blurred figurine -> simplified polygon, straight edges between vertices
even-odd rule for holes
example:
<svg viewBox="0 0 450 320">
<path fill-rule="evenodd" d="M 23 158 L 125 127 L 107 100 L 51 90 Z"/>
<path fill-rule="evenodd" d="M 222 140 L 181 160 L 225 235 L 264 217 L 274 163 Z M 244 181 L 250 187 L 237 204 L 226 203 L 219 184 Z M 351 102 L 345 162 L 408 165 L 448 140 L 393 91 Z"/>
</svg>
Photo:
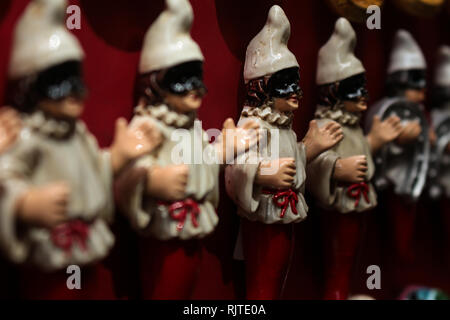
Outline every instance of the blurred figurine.
<svg viewBox="0 0 450 320">
<path fill-rule="evenodd" d="M 203 56 L 198 44 L 189 36 L 194 14 L 188 0 L 167 0 L 165 9 L 150 27 L 145 37 L 140 63 L 138 88 L 140 99 L 132 122 L 134 126 L 144 123 L 154 124 L 161 132 L 165 139 L 159 148 L 141 158 L 128 172 L 140 171 L 145 173 L 130 193 L 126 183 L 122 185 L 121 207 L 141 237 L 140 242 L 140 280 L 142 299 L 187 299 L 191 296 L 197 278 L 202 249 L 199 239 L 211 234 L 219 223 L 215 209 L 219 200 L 219 165 L 257 142 L 256 131 L 251 132 L 244 129 L 257 129 L 257 123 L 249 123 L 243 128 L 236 128 L 231 118 L 225 121 L 222 133 L 212 145 L 197 118 L 197 111 L 206 92 L 203 80 Z M 226 141 L 229 135 L 237 139 L 237 145 Z"/>
<path fill-rule="evenodd" d="M 402 129 L 397 139 L 380 150 L 375 157 L 377 166 L 375 184 L 379 190 L 393 187 L 388 189 L 386 202 L 389 219 L 393 228 L 394 246 L 399 259 L 407 262 L 413 260 L 412 241 L 417 207 L 416 201 L 421 195 L 425 185 L 429 160 L 429 130 L 424 108 L 422 104 L 425 98 L 426 82 L 426 62 L 420 49 L 410 34 L 404 30 L 399 30 L 396 34 L 388 68 L 387 87 L 387 96 L 376 103 L 370 109 L 367 117 L 366 129 L 370 130 L 371 122 L 375 115 L 383 119 L 392 115 L 396 115 L 401 119 Z"/>
<path fill-rule="evenodd" d="M 353 265 L 356 257 L 357 248 L 362 239 L 361 224 L 365 215 L 363 214 L 377 205 L 376 193 L 371 183 L 375 168 L 371 155 L 386 143 L 396 138 L 400 132 L 399 119 L 393 116 L 381 121 L 379 117 L 374 118 L 371 132 L 365 137 L 360 126 L 361 115 L 367 108 L 368 93 L 366 87 L 365 69 L 360 61 L 353 55 L 356 42 L 356 35 L 348 20 L 341 18 L 336 22 L 334 31 L 330 39 L 319 51 L 317 76 L 316 81 L 320 91 L 320 100 L 315 113 L 315 117 L 320 127 L 326 126 L 330 121 L 336 121 L 342 126 L 344 137 L 336 146 L 318 156 L 307 168 L 307 189 L 311 191 L 321 208 L 322 234 L 324 243 L 325 299 L 348 299 L 349 288 Z"/>
<path fill-rule="evenodd" d="M 434 85 L 432 93 L 432 106 L 431 117 L 432 125 L 436 134 L 436 138 L 432 147 L 432 151 L 430 157 L 430 162 L 428 188 L 430 197 L 439 201 L 440 210 L 443 221 L 444 231 L 446 238 L 447 259 L 450 258 L 449 252 L 450 246 L 450 46 L 443 46 L 439 49 L 434 81 Z"/>
<path fill-rule="evenodd" d="M 2 107 L 0 110 L 0 154 L 1 154 L 10 148 L 12 144 L 16 141 L 18 133 L 20 132 L 22 126 L 19 115 L 15 110 L 8 107 Z M 16 293 L 16 274 L 12 265 L 0 254 L 0 299 L 6 299 L 15 297 Z M 3 192 L 1 185 L 0 186 L 0 198 Z"/>
<path fill-rule="evenodd" d="M 22 127 L 20 117 L 17 112 L 13 109 L 8 107 L 2 107 L 0 110 L 0 154 L 4 152 L 15 142 L 18 135 Z"/>
<path fill-rule="evenodd" d="M 67 4 L 65 0 L 34 0 L 28 6 L 16 25 L 9 71 L 9 76 L 13 89 L 12 98 L 13 106 L 22 111 L 23 128 L 13 147 L 0 158 L 0 184 L 3 190 L 0 200 L 0 247 L 14 263 L 25 264 L 21 273 L 21 297 L 38 299 L 95 298 L 113 298 L 111 276 L 97 262 L 107 256 L 114 243 L 114 237 L 107 224 L 113 217 L 112 181 L 114 177 L 127 163 L 140 155 L 153 149 L 160 141 L 157 131 L 148 124 L 135 129 L 128 129 L 124 118 L 117 121 L 114 141 L 109 150 L 100 151 L 96 141 L 79 118 L 83 110 L 85 90 L 82 74 L 83 51 L 77 39 L 65 28 L 64 17 Z M 70 264 L 81 268 L 82 290 L 68 290 L 68 278 L 74 269 L 67 274 L 66 269 Z"/>
<path fill-rule="evenodd" d="M 284 12 L 279 6 L 275 5 L 270 9 L 265 26 L 248 45 L 244 70 L 244 77 L 248 94 L 239 121 L 240 125 L 252 120 L 258 122 L 267 139 L 261 139 L 258 151 L 245 154 L 237 159 L 237 164 L 228 167 L 226 173 L 227 192 L 238 206 L 238 214 L 243 217 L 238 246 L 242 240 L 246 267 L 246 291 L 247 299 L 281 299 L 283 283 L 289 268 L 294 243 L 293 230 L 293 223 L 297 223 L 306 218 L 308 208 L 304 198 L 305 180 L 305 165 L 319 154 L 333 146 L 343 138 L 339 123 L 331 122 L 321 129 L 318 128 L 316 121 L 312 121 L 308 131 L 302 142 L 298 143 L 296 133 L 292 130 L 293 112 L 298 109 L 302 94 L 300 83 L 299 65 L 295 56 L 287 47 L 290 34 L 290 24 Z"/>
<path fill-rule="evenodd" d="M 402 292 L 398 298 L 398 300 L 450 300 L 450 296 L 442 290 L 437 288 L 431 288 L 423 286 L 407 286 Z"/>
<path fill-rule="evenodd" d="M 449 153 L 450 133 L 450 47 L 446 46 L 442 46 L 439 51 L 434 81 L 434 86 L 432 94 L 432 106 L 431 117 L 432 125 L 436 134 L 435 140 L 432 147 L 432 152 L 430 156 L 430 162 L 429 175 L 430 179 L 429 188 L 429 193 L 432 198 L 436 199 L 444 196 L 450 199 L 450 157 Z"/>
</svg>

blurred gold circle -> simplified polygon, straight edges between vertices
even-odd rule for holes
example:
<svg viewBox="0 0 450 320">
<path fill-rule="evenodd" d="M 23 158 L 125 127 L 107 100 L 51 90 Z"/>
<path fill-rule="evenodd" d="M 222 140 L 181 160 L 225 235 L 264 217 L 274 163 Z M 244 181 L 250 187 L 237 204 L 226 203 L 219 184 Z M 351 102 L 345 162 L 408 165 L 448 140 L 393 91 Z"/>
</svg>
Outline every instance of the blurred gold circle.
<svg viewBox="0 0 450 320">
<path fill-rule="evenodd" d="M 365 10 L 371 5 L 376 5 L 380 7 L 383 5 L 384 0 L 327 0 L 328 5 L 339 15 L 344 17 L 353 22 L 360 23 L 365 22 L 368 16 Z"/>
<path fill-rule="evenodd" d="M 395 4 L 401 9 L 412 16 L 428 18 L 432 17 L 439 13 L 443 6 L 446 0 L 394 0 Z"/>
</svg>

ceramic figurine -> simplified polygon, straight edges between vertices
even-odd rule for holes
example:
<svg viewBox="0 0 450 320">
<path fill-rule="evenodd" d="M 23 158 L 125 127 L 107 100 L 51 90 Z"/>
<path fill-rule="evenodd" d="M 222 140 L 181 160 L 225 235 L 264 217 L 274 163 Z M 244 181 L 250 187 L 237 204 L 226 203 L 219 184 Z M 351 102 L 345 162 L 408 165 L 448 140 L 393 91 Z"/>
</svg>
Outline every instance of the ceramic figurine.
<svg viewBox="0 0 450 320">
<path fill-rule="evenodd" d="M 257 121 L 265 134 L 266 139 L 261 139 L 258 150 L 242 156 L 232 165 L 227 168 L 226 175 L 227 192 L 238 206 L 238 214 L 242 217 L 242 221 L 238 247 L 242 245 L 246 267 L 246 294 L 248 299 L 279 299 L 282 294 L 282 286 L 288 270 L 293 249 L 293 224 L 301 221 L 306 218 L 308 207 L 304 199 L 305 179 L 305 165 L 323 151 L 335 145 L 342 137 L 342 132 L 338 123 L 332 122 L 319 130 L 316 121 L 312 121 L 308 131 L 302 142 L 298 143 L 296 135 L 292 129 L 293 113 L 299 107 L 301 96 L 299 65 L 295 56 L 287 47 L 290 34 L 290 24 L 282 8 L 276 5 L 269 10 L 266 24 L 250 43 L 247 48 L 244 75 L 247 91 L 247 96 L 238 124 L 244 124 L 248 121 Z"/>
<path fill-rule="evenodd" d="M 380 150 L 376 156 L 377 169 L 375 181 L 376 185 L 380 190 L 388 188 L 394 191 L 386 193 L 387 209 L 393 228 L 394 245 L 398 257 L 406 262 L 413 260 L 412 243 L 417 206 L 415 202 L 421 195 L 425 185 L 429 161 L 430 144 L 429 137 L 429 126 L 425 114 L 425 110 L 422 104 L 425 98 L 426 82 L 426 64 L 425 59 L 419 47 L 410 34 L 404 30 L 400 30 L 396 33 L 388 67 L 387 86 L 387 96 L 374 104 L 370 109 L 367 118 L 366 129 L 369 130 L 374 115 L 384 118 L 390 115 L 395 115 L 402 119 L 402 130 L 398 138 Z"/>
<path fill-rule="evenodd" d="M 17 112 L 13 109 L 8 107 L 2 107 L 0 110 L 0 155 L 4 152 L 15 142 L 16 138 L 22 127 L 20 117 Z"/>
<path fill-rule="evenodd" d="M 432 125 L 436 134 L 436 141 L 432 147 L 432 151 L 430 157 L 430 162 L 428 188 L 429 194 L 432 199 L 438 200 L 446 238 L 446 259 L 450 262 L 450 255 L 448 254 L 450 246 L 450 46 L 442 46 L 439 50 L 435 72 L 434 81 L 434 85 L 432 93 L 432 106 L 431 117 Z"/>
<path fill-rule="evenodd" d="M 366 21 L 368 16 L 367 13 L 367 8 L 371 5 L 376 5 L 381 8 L 385 0 L 374 0 L 370 1 L 362 0 L 327 0 L 328 5 L 340 16 L 344 17 L 353 22 L 361 23 Z"/>
<path fill-rule="evenodd" d="M 19 115 L 15 110 L 8 107 L 2 107 L 0 110 L 0 154 L 6 152 L 16 140 L 17 136 L 21 129 L 21 123 Z M 0 255 L 0 299 L 9 299 L 15 297 L 15 291 L 13 288 L 15 284 L 15 271 L 9 262 Z M 0 197 L 1 197 L 3 190 L 0 184 Z"/>
<path fill-rule="evenodd" d="M 189 299 L 193 291 L 199 266 L 202 248 L 199 239 L 211 234 L 217 226 L 219 220 L 215 210 L 219 200 L 218 183 L 220 164 L 225 162 L 225 157 L 231 155 L 228 161 L 236 154 L 245 151 L 246 139 L 248 147 L 257 142 L 254 130 L 258 127 L 256 123 L 249 123 L 242 128 L 237 129 L 231 119 L 225 121 L 222 136 L 216 137 L 217 143 L 210 144 L 208 136 L 197 119 L 197 111 L 207 90 L 203 82 L 203 55 L 198 45 L 189 35 L 193 19 L 193 10 L 188 0 L 167 0 L 165 9 L 150 27 L 145 36 L 139 69 L 138 89 L 140 98 L 132 123 L 133 127 L 142 123 L 152 123 L 163 133 L 164 141 L 157 150 L 142 157 L 130 170 L 141 170 L 145 167 L 143 179 L 138 180 L 130 196 L 121 198 L 122 209 L 129 218 L 134 229 L 142 236 L 140 240 L 140 279 L 142 299 Z M 226 143 L 229 134 L 237 136 L 237 144 Z"/>
<path fill-rule="evenodd" d="M 365 213 L 377 205 L 377 197 L 371 182 L 375 168 L 371 155 L 388 142 L 396 138 L 400 131 L 399 118 L 392 116 L 382 121 L 378 116 L 374 119 L 372 129 L 365 137 L 359 123 L 360 119 L 367 106 L 368 93 L 366 87 L 366 78 L 364 66 L 354 55 L 354 49 L 356 42 L 356 33 L 345 18 L 341 18 L 336 21 L 334 32 L 328 41 L 319 51 L 316 82 L 320 91 L 320 99 L 314 116 L 320 127 L 326 126 L 330 121 L 337 121 L 342 127 L 344 138 L 336 146 L 320 155 L 307 166 L 307 188 L 315 197 L 320 208 L 320 212 L 324 250 L 325 286 L 324 299 L 347 299 L 349 294 L 349 284 L 358 245 L 362 240 L 361 223 Z"/>
<path fill-rule="evenodd" d="M 51 298 L 95 298 L 95 292 L 102 297 L 112 298 L 111 278 L 101 276 L 99 261 L 107 256 L 114 243 L 114 236 L 107 225 L 113 218 L 112 184 L 114 176 L 130 161 L 157 146 L 161 139 L 157 130 L 148 124 L 133 129 L 127 128 L 126 119 L 117 120 L 114 142 L 108 150 L 100 150 L 96 141 L 79 117 L 83 109 L 85 90 L 81 69 L 84 53 L 78 41 L 65 27 L 64 17 L 67 4 L 65 0 L 33 0 L 26 8 L 15 27 L 9 72 L 9 77 L 13 89 L 13 106 L 22 111 L 23 128 L 14 145 L 0 159 L 0 184 L 3 190 L 0 200 L 0 247 L 13 262 L 25 265 L 20 277 L 22 284 L 22 298 L 46 299 Z M 76 265 L 82 268 L 83 290 L 68 290 L 66 268 L 70 265 Z"/>
<path fill-rule="evenodd" d="M 434 80 L 434 86 L 432 94 L 432 104 L 431 119 L 432 125 L 436 134 L 436 140 L 432 147 L 432 151 L 430 155 L 429 182 L 429 193 L 432 199 L 436 199 L 443 197 L 449 198 L 450 196 L 450 166 L 449 148 L 450 138 L 450 47 L 446 46 L 442 46 L 438 53 L 438 57 Z"/>
</svg>

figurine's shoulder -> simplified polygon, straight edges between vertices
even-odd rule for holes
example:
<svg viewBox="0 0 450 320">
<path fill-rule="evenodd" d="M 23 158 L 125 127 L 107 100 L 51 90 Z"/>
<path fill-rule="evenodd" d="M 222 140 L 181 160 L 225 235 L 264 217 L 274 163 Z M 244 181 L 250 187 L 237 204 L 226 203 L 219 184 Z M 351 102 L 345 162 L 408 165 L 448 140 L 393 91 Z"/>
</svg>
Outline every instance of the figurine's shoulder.
<svg viewBox="0 0 450 320">
<path fill-rule="evenodd" d="M 22 128 L 16 139 L 15 145 L 16 144 L 20 144 L 23 148 L 27 148 L 36 147 L 40 145 L 45 137 L 39 134 L 34 128 L 30 126 L 25 123 Z"/>
<path fill-rule="evenodd" d="M 35 131 L 28 127 L 25 124 L 17 136 L 16 139 L 8 149 L 8 150 L 1 155 L 2 159 L 29 158 L 31 158 L 32 153 L 33 154 L 41 148 L 42 144 L 39 135 Z"/>
</svg>

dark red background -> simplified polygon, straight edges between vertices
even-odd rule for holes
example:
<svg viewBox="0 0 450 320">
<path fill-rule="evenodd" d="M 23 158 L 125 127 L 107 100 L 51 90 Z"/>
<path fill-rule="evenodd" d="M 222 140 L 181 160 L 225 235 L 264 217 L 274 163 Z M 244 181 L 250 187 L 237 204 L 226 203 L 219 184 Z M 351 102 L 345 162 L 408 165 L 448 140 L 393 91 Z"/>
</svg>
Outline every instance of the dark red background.
<svg viewBox="0 0 450 320">
<path fill-rule="evenodd" d="M 318 48 L 324 44 L 330 35 L 337 16 L 320 0 L 289 1 L 285 0 L 191 0 L 195 16 L 192 36 L 200 45 L 205 56 L 205 82 L 210 90 L 199 113 L 205 129 L 213 127 L 220 128 L 223 121 L 228 117 L 238 118 L 243 92 L 242 72 L 246 45 L 264 24 L 270 5 L 281 4 L 291 22 L 292 34 L 289 45 L 296 55 L 300 64 L 304 98 L 297 114 L 294 127 L 300 138 L 304 133 L 315 109 L 316 94 L 314 81 Z M 72 31 L 80 40 L 86 53 L 85 73 L 90 92 L 83 118 L 102 146 L 107 146 L 111 142 L 115 118 L 120 116 L 131 117 L 133 106 L 133 90 L 140 52 L 141 42 L 145 31 L 163 7 L 163 0 L 94 0 L 73 0 L 69 3 L 80 5 L 82 14 L 81 29 Z M 450 20 L 448 14 L 442 13 L 436 18 L 424 20 L 407 16 L 387 0 L 381 18 L 382 30 L 369 30 L 363 25 L 355 25 L 358 37 L 357 53 L 367 69 L 371 102 L 381 97 L 388 55 L 395 31 L 400 27 L 410 31 L 422 47 L 430 67 L 430 76 L 438 45 L 450 43 Z M 204 261 L 200 271 L 201 276 L 194 297 L 205 299 L 231 299 L 242 295 L 242 265 L 231 260 L 237 224 L 233 206 L 223 192 L 219 212 L 221 223 L 216 233 L 205 240 Z M 439 221 L 440 217 L 426 202 L 421 201 L 428 206 L 419 217 L 417 240 L 418 262 L 405 272 L 404 283 L 424 284 L 441 287 L 450 292 L 448 269 L 443 262 L 442 232 Z M 369 218 L 363 252 L 353 286 L 355 292 L 366 292 L 380 298 L 392 298 L 397 294 L 388 281 L 389 270 L 383 267 L 390 247 L 387 239 L 384 213 L 380 210 Z M 320 272 L 321 263 L 319 242 L 321 237 L 314 214 L 315 209 L 311 207 L 310 218 L 297 226 L 297 250 L 286 287 L 285 298 L 318 298 L 321 283 Z M 3 100 L 13 26 L 29 0 L 0 0 L 0 102 Z M 382 290 L 369 292 L 364 289 L 367 276 L 364 271 L 369 264 L 380 264 L 382 272 Z M 123 268 L 118 278 L 129 281 Z M 124 231 L 122 248 L 128 249 Z M 128 266 L 134 262 L 129 259 Z"/>
</svg>

